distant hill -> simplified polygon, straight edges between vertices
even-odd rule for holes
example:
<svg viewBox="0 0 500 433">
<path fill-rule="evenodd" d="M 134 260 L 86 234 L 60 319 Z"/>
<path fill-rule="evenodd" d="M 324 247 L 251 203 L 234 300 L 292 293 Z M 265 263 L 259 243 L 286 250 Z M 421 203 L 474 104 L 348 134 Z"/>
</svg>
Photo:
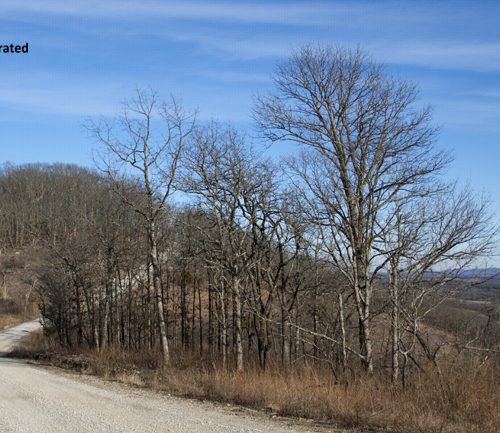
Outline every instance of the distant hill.
<svg viewBox="0 0 500 433">
<path fill-rule="evenodd" d="M 500 278 L 500 268 L 493 267 L 489 268 L 481 268 L 467 269 L 460 272 L 459 275 L 462 278 L 470 278 L 485 279 Z"/>
<path fill-rule="evenodd" d="M 474 300 L 494 300 L 498 301 L 500 298 L 500 268 L 483 268 L 463 270 L 460 274 L 461 280 L 471 280 L 471 287 L 469 287 L 461 293 L 459 297 L 463 299 Z"/>
</svg>

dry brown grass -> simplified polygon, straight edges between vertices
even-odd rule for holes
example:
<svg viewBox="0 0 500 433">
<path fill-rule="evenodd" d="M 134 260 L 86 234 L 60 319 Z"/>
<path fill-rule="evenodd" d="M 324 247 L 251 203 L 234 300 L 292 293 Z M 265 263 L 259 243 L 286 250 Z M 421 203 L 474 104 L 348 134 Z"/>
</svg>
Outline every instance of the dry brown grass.
<svg viewBox="0 0 500 433">
<path fill-rule="evenodd" d="M 51 357 L 53 363 L 117 381 L 183 396 L 238 404 L 259 409 L 275 411 L 284 416 L 301 417 L 348 427 L 377 428 L 406 433 L 483 433 L 500 431 L 500 400 L 499 373 L 493 361 L 470 357 L 459 357 L 452 363 L 441 362 L 439 368 L 429 367 L 424 373 L 414 374 L 406 389 L 392 386 L 381 378 L 361 375 L 338 384 L 329 372 L 308 364 L 304 364 L 285 372 L 277 366 L 272 366 L 265 371 L 250 367 L 243 373 L 225 371 L 214 364 L 209 365 L 193 358 L 181 360 L 169 367 L 162 366 L 158 355 L 152 352 L 128 353 L 111 349 L 100 351 L 88 351 L 77 354 L 60 353 Z M 53 344 L 45 342 L 39 337 L 31 337 L 24 348 L 34 353 L 53 349 Z"/>
<path fill-rule="evenodd" d="M 60 347 L 54 339 L 46 337 L 43 333 L 43 331 L 36 331 L 30 333 L 25 337 L 23 339 L 20 345 L 16 350 L 16 354 L 21 354 L 21 352 L 25 354 L 25 356 L 34 356 L 47 353 L 55 353 L 60 351 Z"/>
<path fill-rule="evenodd" d="M 22 318 L 21 318 L 16 315 L 7 314 L 4 314 L 0 315 L 0 330 L 3 330 L 19 324 L 23 322 Z"/>
<path fill-rule="evenodd" d="M 22 323 L 23 319 L 22 317 L 21 310 L 17 304 L 13 300 L 9 299 L 0 299 L 0 330 L 2 330 L 16 325 Z"/>
<path fill-rule="evenodd" d="M 193 397 L 209 398 L 259 408 L 268 408 L 283 415 L 308 418 L 320 421 L 338 423 L 346 426 L 390 428 L 402 432 L 445 432 L 462 433 L 496 432 L 500 426 L 498 409 L 500 402 L 497 378 L 492 364 L 485 364 L 477 371 L 477 365 L 464 365 L 451 367 L 441 374 L 431 371 L 418 375 L 407 389 L 396 388 L 375 377 L 362 376 L 349 382 L 337 384 L 327 371 L 320 371 L 308 365 L 285 372 L 276 367 L 264 372 L 252 369 L 240 374 L 219 370 L 191 369 L 164 369 L 159 372 L 153 384 L 155 388 Z"/>
<path fill-rule="evenodd" d="M 19 324 L 27 320 L 36 318 L 38 314 L 37 306 L 32 303 L 28 304 L 25 312 L 25 308 L 18 303 L 20 302 L 13 299 L 0 299 L 0 330 L 3 330 Z"/>
</svg>

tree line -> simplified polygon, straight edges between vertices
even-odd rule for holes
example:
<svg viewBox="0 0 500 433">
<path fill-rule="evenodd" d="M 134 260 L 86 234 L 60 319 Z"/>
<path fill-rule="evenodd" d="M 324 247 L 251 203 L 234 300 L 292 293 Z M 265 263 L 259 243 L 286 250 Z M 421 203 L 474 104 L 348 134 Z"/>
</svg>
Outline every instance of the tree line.
<svg viewBox="0 0 500 433">
<path fill-rule="evenodd" d="M 266 143 L 283 142 L 292 149 L 286 159 L 269 158 L 240 131 L 216 121 L 202 123 L 173 98 L 162 102 L 156 92 L 139 90 L 115 118 L 93 119 L 86 125 L 97 143 L 95 170 L 65 165 L 4 166 L 0 178 L 1 239 L 5 247 L 42 247 L 48 256 L 37 277 L 43 323 L 56 333 L 62 346 L 160 351 L 165 364 L 187 353 L 240 371 L 253 364 L 265 368 L 271 361 L 286 367 L 306 359 L 327 365 L 336 376 L 354 369 L 389 371 L 396 382 L 424 358 L 433 358 L 426 344 L 425 317 L 453 291 L 460 288 L 459 276 L 462 269 L 493 250 L 496 233 L 486 201 L 467 188 L 444 182 L 443 173 L 452 160 L 436 146 L 437 133 L 429 108 L 420 106 L 416 86 L 394 77 L 360 50 L 305 46 L 276 68 L 273 91 L 256 98 L 253 116 Z"/>
</svg>

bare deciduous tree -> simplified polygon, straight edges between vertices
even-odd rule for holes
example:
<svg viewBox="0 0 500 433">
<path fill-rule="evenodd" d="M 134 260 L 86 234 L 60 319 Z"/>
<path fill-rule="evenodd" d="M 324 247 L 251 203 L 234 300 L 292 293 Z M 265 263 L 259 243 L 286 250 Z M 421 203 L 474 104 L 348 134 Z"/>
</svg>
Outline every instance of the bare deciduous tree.
<svg viewBox="0 0 500 433">
<path fill-rule="evenodd" d="M 258 100 L 255 115 L 266 137 L 273 141 L 290 141 L 302 144 L 309 150 L 302 153 L 302 157 L 291 163 L 291 169 L 307 188 L 307 200 L 313 210 L 313 218 L 321 229 L 327 253 L 349 282 L 356 301 L 359 321 L 359 345 L 366 370 L 373 371 L 372 346 L 370 328 L 373 282 L 382 266 L 375 248 L 380 233 L 392 218 L 390 207 L 395 200 L 403 200 L 425 184 L 447 163 L 447 157 L 434 149 L 433 140 L 436 130 L 430 123 L 430 112 L 427 108 L 419 110 L 416 104 L 417 92 L 413 85 L 388 77 L 381 66 L 371 61 L 362 52 L 330 47 L 323 48 L 304 47 L 278 68 L 275 78 L 276 89 L 273 93 Z"/>
<path fill-rule="evenodd" d="M 89 123 L 89 129 L 104 149 L 97 156 L 99 166 L 112 181 L 117 191 L 128 205 L 143 217 L 148 238 L 148 270 L 152 270 L 152 285 L 156 298 L 160 336 L 165 363 L 169 362 L 169 351 L 161 285 L 160 264 L 160 253 L 158 249 L 158 222 L 164 213 L 168 201 L 176 189 L 176 176 L 186 139 L 193 127 L 194 115 L 184 111 L 174 98 L 167 104 L 160 101 L 156 92 L 137 90 L 135 99 L 125 103 L 122 114 L 111 121 L 103 120 Z M 131 173 L 137 177 L 141 192 L 140 196 L 133 200 L 121 190 L 124 185 L 123 178 Z"/>
</svg>

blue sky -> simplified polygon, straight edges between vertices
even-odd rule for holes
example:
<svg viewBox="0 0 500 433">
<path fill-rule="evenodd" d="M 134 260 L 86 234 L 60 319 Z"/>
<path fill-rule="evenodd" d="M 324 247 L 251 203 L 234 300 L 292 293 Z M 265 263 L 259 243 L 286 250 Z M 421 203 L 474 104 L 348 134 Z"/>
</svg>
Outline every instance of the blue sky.
<svg viewBox="0 0 500 433">
<path fill-rule="evenodd" d="M 120 107 L 120 102 L 132 96 L 134 87 L 151 86 L 164 95 L 175 94 L 187 107 L 198 108 L 201 119 L 217 118 L 251 131 L 250 111 L 253 95 L 271 88 L 270 76 L 276 64 L 287 57 L 294 47 L 307 42 L 330 43 L 347 46 L 361 46 L 377 60 L 386 63 L 389 72 L 418 83 L 421 91 L 421 101 L 434 106 L 434 120 L 442 127 L 438 145 L 453 152 L 455 159 L 448 176 L 471 184 L 478 191 L 491 197 L 498 222 L 500 213 L 500 1 L 381 1 L 363 2 L 351 1 L 225 2 L 94 0 L 0 0 L 0 43 L 30 43 L 29 55 L 0 55 L 0 160 L 18 163 L 39 161 L 48 162 L 60 161 L 91 165 L 92 142 L 81 125 L 86 117 L 114 114 Z M 284 145 L 270 150 L 276 154 L 290 151 Z"/>
</svg>

